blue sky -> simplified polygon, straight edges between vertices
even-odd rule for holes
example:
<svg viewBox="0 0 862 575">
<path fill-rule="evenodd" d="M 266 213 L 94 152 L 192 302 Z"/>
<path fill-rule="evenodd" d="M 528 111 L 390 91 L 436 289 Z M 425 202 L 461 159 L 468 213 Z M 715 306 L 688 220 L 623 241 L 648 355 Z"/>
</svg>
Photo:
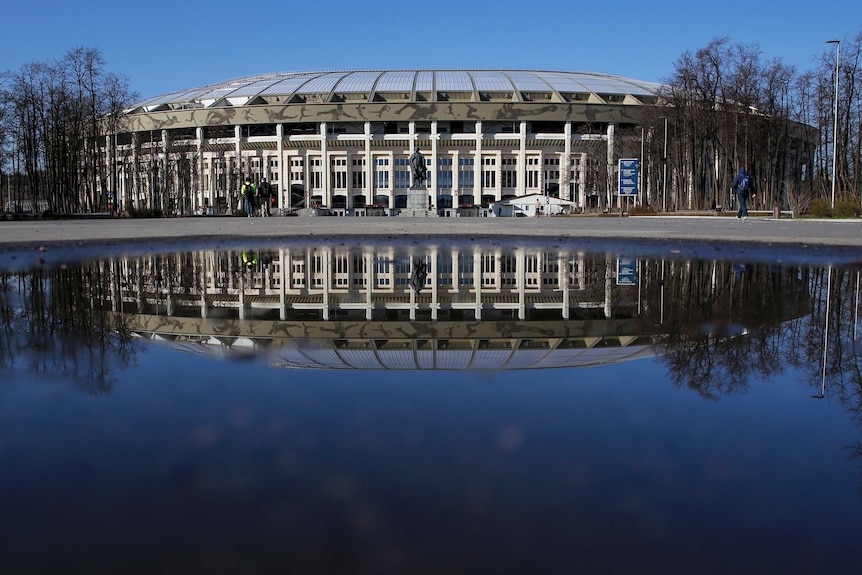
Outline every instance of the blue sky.
<svg viewBox="0 0 862 575">
<path fill-rule="evenodd" d="M 510 1 L 438 0 L 429 3 L 380 0 L 369 2 L 281 1 L 259 0 L 249 3 L 188 0 L 183 2 L 152 1 L 129 3 L 100 0 L 74 3 L 43 0 L 37 6 L 15 1 L 5 8 L 0 31 L 0 70 L 16 70 L 26 63 L 53 61 L 77 46 L 99 49 L 110 71 L 129 76 L 131 89 L 146 97 L 257 73 L 290 71 L 415 68 L 532 69 L 605 72 L 648 81 L 666 80 L 683 51 L 702 48 L 715 38 L 728 36 L 732 42 L 758 45 L 765 61 L 775 58 L 804 70 L 815 67 L 814 59 L 835 51 L 824 42 L 832 38 L 849 41 L 862 31 L 862 13 L 857 0 L 788 1 L 726 0 L 712 5 L 683 0 L 591 2 L 536 0 L 525 2 Z"/>
</svg>

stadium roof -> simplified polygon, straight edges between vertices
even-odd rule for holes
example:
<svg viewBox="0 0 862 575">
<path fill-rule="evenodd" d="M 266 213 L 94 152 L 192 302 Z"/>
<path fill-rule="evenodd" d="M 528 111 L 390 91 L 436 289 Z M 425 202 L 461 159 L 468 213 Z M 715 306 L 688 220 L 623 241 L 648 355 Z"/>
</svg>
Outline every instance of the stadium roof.
<svg viewBox="0 0 862 575">
<path fill-rule="evenodd" d="M 618 76 L 589 72 L 574 72 L 522 70 L 367 70 L 363 71 L 298 72 L 273 73 L 240 78 L 156 96 L 138 102 L 128 111 L 140 112 L 268 104 L 362 102 L 477 102 L 496 101 L 529 102 L 573 102 L 596 103 L 614 102 L 637 104 L 656 95 L 662 85 Z"/>
</svg>

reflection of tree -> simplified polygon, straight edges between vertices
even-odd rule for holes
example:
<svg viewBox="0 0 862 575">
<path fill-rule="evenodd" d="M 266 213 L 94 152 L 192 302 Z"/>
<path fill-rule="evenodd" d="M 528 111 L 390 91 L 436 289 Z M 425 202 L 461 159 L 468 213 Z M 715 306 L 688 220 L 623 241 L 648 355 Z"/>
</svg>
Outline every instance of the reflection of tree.
<svg viewBox="0 0 862 575">
<path fill-rule="evenodd" d="M 642 320 L 661 324 L 667 335 L 664 359 L 669 368 L 669 376 L 675 385 L 688 387 L 709 398 L 715 398 L 722 394 L 745 392 L 751 377 L 763 379 L 782 372 L 785 348 L 780 325 L 788 320 L 806 314 L 809 306 L 803 273 L 799 270 L 762 265 L 744 265 L 720 261 L 673 261 L 647 263 L 642 280 L 650 306 Z M 656 301 L 662 297 L 667 304 L 661 307 L 663 316 L 656 318 Z"/>
<path fill-rule="evenodd" d="M 821 271 L 815 292 L 818 312 L 814 315 L 818 321 L 811 322 L 809 339 L 819 342 L 818 359 L 810 364 L 809 379 L 823 385 L 824 394 L 831 399 L 837 399 L 841 406 L 849 412 L 855 424 L 862 427 L 862 368 L 859 355 L 860 345 L 857 332 L 860 291 L 860 270 L 834 269 Z M 849 457 L 862 461 L 862 441 L 848 447 Z"/>
<path fill-rule="evenodd" d="M 113 319 L 97 302 L 105 298 L 95 297 L 97 290 L 108 289 L 109 276 L 100 264 L 87 267 L 62 269 L 46 271 L 40 270 L 18 274 L 3 275 L 3 288 L 0 294 L 0 333 L 3 343 L 0 353 L 0 371 L 11 372 L 19 370 L 44 377 L 62 377 L 71 379 L 92 393 L 105 393 L 111 390 L 115 382 L 115 368 L 124 366 L 134 360 L 135 352 L 131 342 L 131 335 L 121 322 Z"/>
<path fill-rule="evenodd" d="M 751 378 L 765 379 L 782 374 L 786 366 L 801 372 L 809 387 L 840 403 L 858 426 L 862 427 L 862 372 L 857 335 L 860 292 L 860 271 L 835 268 L 780 268 L 763 264 L 740 267 L 726 262 L 675 262 L 644 262 L 641 280 L 645 296 L 644 313 L 640 318 L 645 326 L 659 324 L 667 335 L 665 354 L 660 357 L 668 365 L 670 379 L 676 386 L 689 388 L 710 399 L 726 394 L 746 392 Z M 849 457 L 862 460 L 862 441 L 848 446 Z M 662 298 L 666 305 L 656 305 Z"/>
</svg>

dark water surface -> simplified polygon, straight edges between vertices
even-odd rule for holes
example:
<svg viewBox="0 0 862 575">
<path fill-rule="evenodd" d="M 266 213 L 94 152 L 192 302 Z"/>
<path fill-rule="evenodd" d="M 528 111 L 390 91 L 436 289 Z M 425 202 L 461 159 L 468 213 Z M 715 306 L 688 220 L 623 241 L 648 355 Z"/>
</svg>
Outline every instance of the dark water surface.
<svg viewBox="0 0 862 575">
<path fill-rule="evenodd" d="M 464 245 L 352 249 L 324 246 L 107 258 L 84 264 L 7 272 L 0 295 L 0 573 L 856 573 L 862 566 L 862 377 L 859 339 L 860 271 L 852 264 L 777 266 L 758 262 L 635 258 L 614 254 Z"/>
</svg>

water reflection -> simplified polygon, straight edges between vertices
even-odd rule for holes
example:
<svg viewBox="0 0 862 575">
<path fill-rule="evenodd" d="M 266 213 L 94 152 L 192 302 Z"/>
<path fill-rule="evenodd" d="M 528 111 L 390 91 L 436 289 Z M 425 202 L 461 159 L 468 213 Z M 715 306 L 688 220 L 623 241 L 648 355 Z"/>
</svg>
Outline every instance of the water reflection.
<svg viewBox="0 0 862 575">
<path fill-rule="evenodd" d="M 57 572 L 115 572 L 133 557 L 142 572 L 251 570 L 262 565 L 316 573 L 505 572 L 526 564 L 525 572 L 810 572 L 813 567 L 844 573 L 862 565 L 857 551 L 862 503 L 848 457 L 862 457 L 862 382 L 857 335 L 861 276 L 856 266 L 782 266 L 740 261 L 635 258 L 560 248 L 549 250 L 479 245 L 348 248 L 322 245 L 109 258 L 78 265 L 3 274 L 0 301 L 0 497 L 0 551 L 12 573 Z M 33 390 L 56 380 L 92 392 L 45 396 Z M 810 543 L 804 556 L 786 553 Z"/>
<path fill-rule="evenodd" d="M 843 382 L 856 371 L 859 286 L 858 269 L 793 267 L 723 261 L 645 260 L 559 249 L 552 251 L 480 246 L 364 249 L 301 246 L 276 250 L 206 251 L 101 260 L 80 266 L 6 274 L 3 279 L 1 368 L 74 375 L 96 391 L 111 387 L 114 372 L 135 359 L 132 337 L 143 337 L 180 350 L 224 356 L 260 355 L 275 367 L 364 370 L 505 370 L 593 366 L 658 355 L 664 358 L 674 382 L 711 397 L 740 390 L 752 375 L 763 378 L 779 373 L 788 365 L 809 368 L 810 383 Z"/>
</svg>

